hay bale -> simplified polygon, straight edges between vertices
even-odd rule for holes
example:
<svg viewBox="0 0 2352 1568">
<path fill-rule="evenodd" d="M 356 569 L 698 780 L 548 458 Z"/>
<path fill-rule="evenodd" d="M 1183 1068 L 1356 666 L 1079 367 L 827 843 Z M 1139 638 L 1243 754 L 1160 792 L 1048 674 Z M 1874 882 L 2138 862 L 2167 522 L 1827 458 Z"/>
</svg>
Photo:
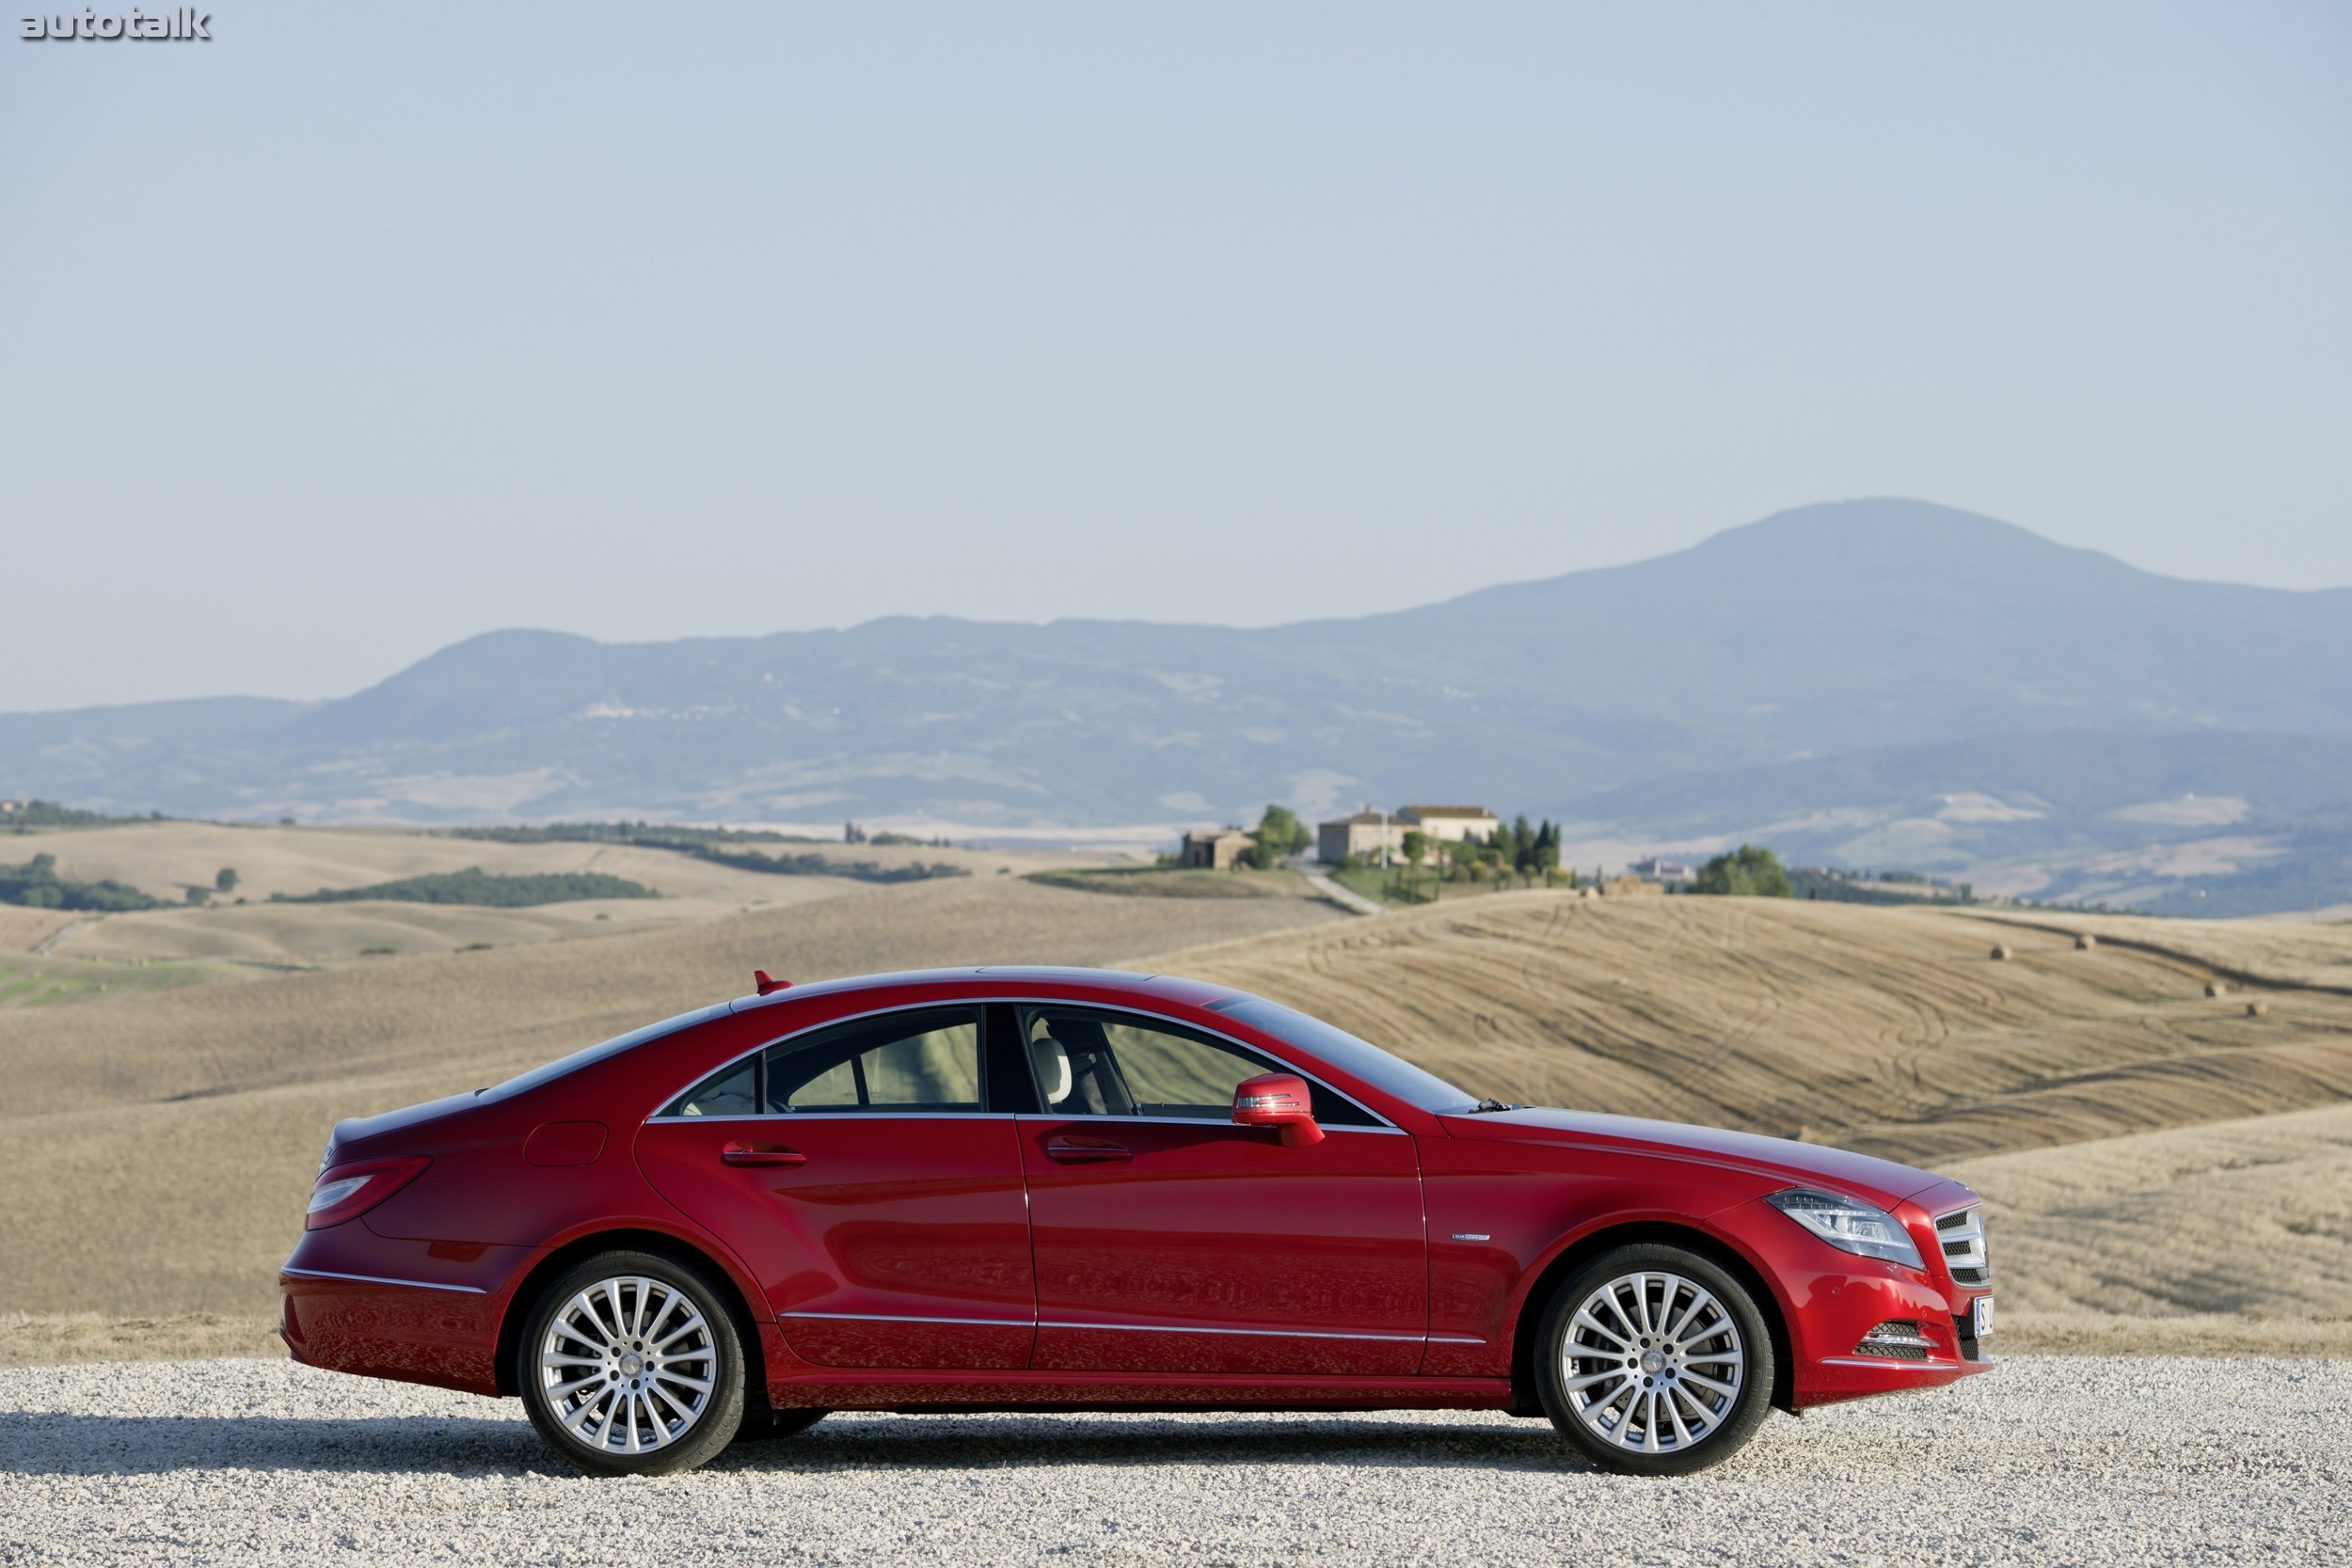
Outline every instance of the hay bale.
<svg viewBox="0 0 2352 1568">
<path fill-rule="evenodd" d="M 2247 1002 L 2245 1010 L 2248 1017 L 2257 1018 L 2266 1016 L 2268 1009 L 2267 1002 L 2259 1000 Z"/>
<path fill-rule="evenodd" d="M 2098 944 L 2096 935 L 2086 932 L 2077 934 L 2074 942 L 2075 949 L 2079 951 L 2094 950 Z"/>
<path fill-rule="evenodd" d="M 2209 998 L 2218 998 L 2227 995 L 2227 987 L 2221 981 L 2208 981 L 2204 988 L 2204 995 Z"/>
<path fill-rule="evenodd" d="M 2006 944 L 1996 944 L 1991 949 L 1990 958 L 1993 961 L 2007 961 L 2012 958 L 2012 950 Z"/>
</svg>

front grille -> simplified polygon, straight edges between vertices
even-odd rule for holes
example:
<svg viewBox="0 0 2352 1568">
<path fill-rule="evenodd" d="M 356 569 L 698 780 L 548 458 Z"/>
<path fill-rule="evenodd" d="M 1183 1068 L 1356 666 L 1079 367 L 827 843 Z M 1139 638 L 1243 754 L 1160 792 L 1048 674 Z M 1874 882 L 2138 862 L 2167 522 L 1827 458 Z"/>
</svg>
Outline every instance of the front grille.
<svg viewBox="0 0 2352 1568">
<path fill-rule="evenodd" d="M 1963 1359 L 1971 1363 L 1986 1360 L 1980 1341 L 1976 1336 L 1972 1313 L 1962 1313 L 1954 1315 L 1955 1338 Z"/>
<path fill-rule="evenodd" d="M 1972 1207 L 1937 1217 L 1934 1223 L 1948 1272 L 1956 1284 L 1980 1286 L 1989 1283 L 1990 1275 L 1986 1235 L 1980 1208 Z"/>
<path fill-rule="evenodd" d="M 1855 1345 L 1855 1354 L 1900 1360 L 1920 1361 L 1928 1359 L 1934 1342 L 1926 1337 L 1918 1321 L 1891 1320 L 1876 1325 Z"/>
</svg>

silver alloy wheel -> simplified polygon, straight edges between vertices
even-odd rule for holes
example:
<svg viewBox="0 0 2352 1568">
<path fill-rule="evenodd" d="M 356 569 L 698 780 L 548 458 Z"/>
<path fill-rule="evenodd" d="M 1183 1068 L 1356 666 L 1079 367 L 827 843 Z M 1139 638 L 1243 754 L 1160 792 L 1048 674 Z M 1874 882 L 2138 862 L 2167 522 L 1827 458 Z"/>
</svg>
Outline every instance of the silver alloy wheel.
<svg viewBox="0 0 2352 1568">
<path fill-rule="evenodd" d="M 575 1438 L 590 1448 L 622 1455 L 648 1452 L 675 1443 L 696 1425 L 711 1402 L 716 1385 L 716 1344 L 708 1324 L 691 1298 L 664 1280 L 626 1275 L 599 1281 L 576 1293 L 550 1320 L 538 1354 L 541 1386 L 556 1420 Z"/>
<path fill-rule="evenodd" d="M 1685 1452 L 1707 1440 L 1734 1417 L 1745 1379 L 1744 1347 L 1734 1316 L 1715 1295 L 1689 1277 L 1667 1272 L 1642 1272 L 1624 1275 L 1598 1286 L 1577 1308 L 1562 1344 L 1562 1388 L 1581 1425 L 1606 1443 L 1633 1452 L 1655 1454 Z"/>
</svg>

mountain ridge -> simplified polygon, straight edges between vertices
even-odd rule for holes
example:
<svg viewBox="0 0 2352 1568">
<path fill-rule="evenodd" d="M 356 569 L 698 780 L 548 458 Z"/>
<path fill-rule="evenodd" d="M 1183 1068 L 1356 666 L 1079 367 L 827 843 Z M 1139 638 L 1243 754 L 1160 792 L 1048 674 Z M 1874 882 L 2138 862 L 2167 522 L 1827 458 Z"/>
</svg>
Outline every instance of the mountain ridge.
<svg viewBox="0 0 2352 1568">
<path fill-rule="evenodd" d="M 1038 625 L 898 615 L 843 628 L 633 644 L 514 627 L 454 642 L 351 696 L 311 705 L 237 697 L 0 717 L 0 790 L 117 810 L 251 818 L 454 820 L 622 815 L 697 820 L 922 819 L 1010 830 L 1240 818 L 1273 800 L 1319 815 L 1372 800 L 1462 797 L 1552 814 L 1647 779 L 1758 769 L 1809 757 L 2047 733 L 2352 735 L 2352 589 L 2290 591 L 2165 578 L 1997 520 L 1919 501 L 1874 499 L 1792 509 L 1652 560 L 1482 589 L 1414 609 L 1252 628 L 1067 617 Z"/>
</svg>

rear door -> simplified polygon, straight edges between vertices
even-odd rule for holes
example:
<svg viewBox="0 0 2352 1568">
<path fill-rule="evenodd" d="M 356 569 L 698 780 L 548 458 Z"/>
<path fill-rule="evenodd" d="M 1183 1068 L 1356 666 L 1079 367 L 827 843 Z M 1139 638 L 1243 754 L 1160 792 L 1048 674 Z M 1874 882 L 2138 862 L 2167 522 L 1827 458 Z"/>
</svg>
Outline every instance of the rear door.
<svg viewBox="0 0 2352 1568">
<path fill-rule="evenodd" d="M 1278 1375 L 1412 1375 L 1420 1368 L 1427 1329 L 1426 1257 L 1415 1140 L 1324 1087 L 1314 1093 L 1326 1138 L 1310 1148 L 1284 1148 L 1274 1131 L 1236 1127 L 1229 1120 L 1234 1085 L 1264 1070 L 1295 1070 L 1227 1040 L 1145 1014 L 1036 1004 L 1020 1009 L 1022 1035 L 1044 1111 L 1017 1118 L 1030 1196 L 1040 1319 L 1034 1366 L 1040 1369 Z"/>
<path fill-rule="evenodd" d="M 1021 1161 L 1013 1117 L 988 1112 L 981 1007 L 959 1005 L 874 1014 L 780 1042 L 714 1075 L 646 1124 L 637 1145 L 642 1168 L 662 1196 L 725 1241 L 755 1274 L 792 1351 L 812 1363 L 842 1367 L 1004 1370 L 1027 1366 L 1034 1331 L 1034 1287 Z"/>
</svg>

